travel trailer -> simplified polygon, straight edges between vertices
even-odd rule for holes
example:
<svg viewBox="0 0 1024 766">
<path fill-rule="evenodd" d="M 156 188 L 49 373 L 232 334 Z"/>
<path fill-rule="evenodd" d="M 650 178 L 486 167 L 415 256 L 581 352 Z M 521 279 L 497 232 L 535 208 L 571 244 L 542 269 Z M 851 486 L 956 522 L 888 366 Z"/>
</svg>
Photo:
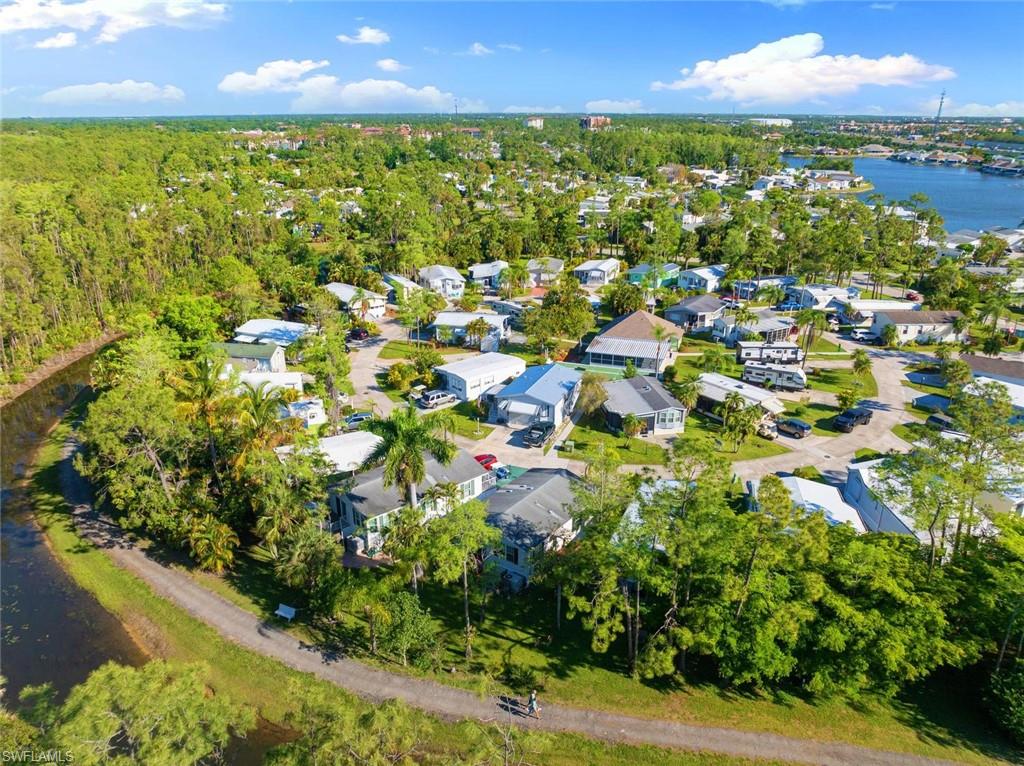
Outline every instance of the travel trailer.
<svg viewBox="0 0 1024 766">
<path fill-rule="evenodd" d="M 744 365 L 741 379 L 745 382 L 752 383 L 763 387 L 790 390 L 804 390 L 807 385 L 806 375 L 802 369 L 782 365 L 758 362 L 750 362 Z"/>
<path fill-rule="evenodd" d="M 754 341 L 738 341 L 736 345 L 736 359 L 737 363 L 756 362 L 790 364 L 797 364 L 803 361 L 805 353 L 797 344 L 790 342 L 767 343 Z"/>
</svg>

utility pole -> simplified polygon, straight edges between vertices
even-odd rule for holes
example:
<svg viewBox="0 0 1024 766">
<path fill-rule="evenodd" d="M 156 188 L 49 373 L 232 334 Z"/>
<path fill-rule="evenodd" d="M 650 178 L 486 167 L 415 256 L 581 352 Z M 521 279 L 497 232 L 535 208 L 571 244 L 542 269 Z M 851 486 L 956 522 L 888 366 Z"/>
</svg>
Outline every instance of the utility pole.
<svg viewBox="0 0 1024 766">
<path fill-rule="evenodd" d="M 937 136 L 939 124 L 946 94 L 945 88 L 941 94 L 937 112 L 933 124 L 933 138 Z"/>
</svg>

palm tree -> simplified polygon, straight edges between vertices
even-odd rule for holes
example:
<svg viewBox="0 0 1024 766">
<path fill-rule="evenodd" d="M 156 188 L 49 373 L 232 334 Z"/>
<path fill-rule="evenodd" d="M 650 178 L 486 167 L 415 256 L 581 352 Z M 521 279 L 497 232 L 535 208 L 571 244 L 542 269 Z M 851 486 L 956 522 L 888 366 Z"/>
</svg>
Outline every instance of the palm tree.
<svg viewBox="0 0 1024 766">
<path fill-rule="evenodd" d="M 467 324 L 465 328 L 465 337 L 468 344 L 474 346 L 479 346 L 482 341 L 491 331 L 491 325 L 482 317 L 478 317 Z"/>
<path fill-rule="evenodd" d="M 737 308 L 734 312 L 735 321 L 738 328 L 755 324 L 758 320 L 758 315 L 745 305 Z"/>
<path fill-rule="evenodd" d="M 853 371 L 855 375 L 862 376 L 870 372 L 872 368 L 872 361 L 866 350 L 862 348 L 859 348 L 854 351 L 853 358 Z"/>
<path fill-rule="evenodd" d="M 201 357 L 186 366 L 180 380 L 176 381 L 175 387 L 182 400 L 187 416 L 202 420 L 206 430 L 207 446 L 215 482 L 218 482 L 218 470 L 219 458 L 214 430 L 215 425 L 226 404 L 227 382 L 224 378 L 225 363 L 220 359 Z"/>
<path fill-rule="evenodd" d="M 235 471 L 240 472 L 252 452 L 272 448 L 286 442 L 289 435 L 302 426 L 297 419 L 281 417 L 281 410 L 294 395 L 293 391 L 286 391 L 280 388 L 271 388 L 266 381 L 255 387 L 248 383 L 243 384 L 238 404 L 238 421 L 242 431 L 242 446 L 235 458 Z"/>
<path fill-rule="evenodd" d="M 635 414 L 630 413 L 625 416 L 622 421 L 622 430 L 625 438 L 627 444 L 629 439 L 636 436 L 643 431 L 644 421 Z"/>
<path fill-rule="evenodd" d="M 331 534 L 325 531 L 314 521 L 310 520 L 296 530 L 289 538 L 284 555 L 275 566 L 275 574 L 282 580 L 293 588 L 300 588 L 307 592 L 311 592 L 320 578 L 331 566 L 338 556 L 338 548 Z"/>
<path fill-rule="evenodd" d="M 656 355 L 656 359 L 655 376 L 657 377 L 660 373 L 661 347 L 663 342 L 670 339 L 675 339 L 676 335 L 671 331 L 660 325 L 653 326 L 652 334 L 654 339 L 658 345 Z"/>
<path fill-rule="evenodd" d="M 1009 304 L 1009 299 L 1006 294 L 998 291 L 993 291 L 987 296 L 981 308 L 980 318 L 983 322 L 990 320 L 993 334 L 997 331 L 999 321 L 1007 312 Z"/>
<path fill-rule="evenodd" d="M 684 407 L 684 411 L 681 432 L 685 432 L 686 420 L 689 414 L 695 407 L 699 398 L 701 389 L 698 379 L 694 378 L 689 378 L 682 381 L 675 387 L 673 392 L 677 399 Z"/>
<path fill-rule="evenodd" d="M 196 559 L 201 569 L 220 574 L 233 563 L 235 547 L 239 544 L 239 537 L 228 525 L 218 520 L 209 513 L 194 520 L 189 533 L 189 545 L 191 549 L 191 556 Z"/>
<path fill-rule="evenodd" d="M 778 305 L 784 301 L 786 295 L 785 291 L 781 286 L 772 284 L 773 285 L 767 285 L 759 289 L 756 295 L 758 300 L 766 303 L 771 306 Z"/>
<path fill-rule="evenodd" d="M 717 349 L 709 348 L 703 351 L 700 358 L 700 362 L 702 369 L 706 372 L 716 372 L 723 368 L 724 362 L 724 353 Z"/>
<path fill-rule="evenodd" d="M 584 372 L 580 384 L 580 390 L 576 402 L 576 408 L 585 415 L 589 416 L 596 412 L 606 400 L 608 396 L 603 384 L 604 378 L 599 374 L 592 372 Z"/>
<path fill-rule="evenodd" d="M 807 308 L 799 311 L 796 316 L 796 323 L 798 327 L 803 329 L 804 335 L 804 358 L 801 363 L 801 368 L 805 367 L 806 361 L 817 334 L 824 331 L 828 326 L 826 314 L 819 310 Z"/>
<path fill-rule="evenodd" d="M 417 485 L 425 479 L 426 471 L 425 455 L 429 454 L 444 465 L 449 465 L 456 455 L 456 448 L 451 442 L 436 435 L 440 427 L 436 413 L 421 417 L 411 402 L 406 408 L 395 408 L 387 419 L 372 419 L 364 422 L 363 428 L 380 437 L 382 441 L 369 455 L 364 464 L 367 468 L 382 462 L 384 467 L 383 478 L 385 486 L 401 485 L 406 489 L 409 506 L 418 507 Z"/>
<path fill-rule="evenodd" d="M 507 289 L 507 297 L 511 298 L 519 291 L 525 288 L 530 279 L 530 274 L 525 261 L 521 259 L 516 259 L 510 263 L 508 267 L 502 274 L 504 281 L 504 285 Z"/>
</svg>

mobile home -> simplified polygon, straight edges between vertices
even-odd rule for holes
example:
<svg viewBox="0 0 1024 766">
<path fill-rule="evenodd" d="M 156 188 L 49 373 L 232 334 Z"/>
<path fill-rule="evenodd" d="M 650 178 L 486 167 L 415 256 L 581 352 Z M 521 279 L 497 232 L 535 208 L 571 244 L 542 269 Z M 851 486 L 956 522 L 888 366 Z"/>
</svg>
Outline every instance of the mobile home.
<svg viewBox="0 0 1024 766">
<path fill-rule="evenodd" d="M 755 341 L 737 341 L 736 346 L 736 362 L 743 364 L 749 362 L 762 362 L 784 364 L 797 364 L 803 361 L 805 355 L 803 350 L 796 343 L 788 342 L 767 343 Z"/>
</svg>

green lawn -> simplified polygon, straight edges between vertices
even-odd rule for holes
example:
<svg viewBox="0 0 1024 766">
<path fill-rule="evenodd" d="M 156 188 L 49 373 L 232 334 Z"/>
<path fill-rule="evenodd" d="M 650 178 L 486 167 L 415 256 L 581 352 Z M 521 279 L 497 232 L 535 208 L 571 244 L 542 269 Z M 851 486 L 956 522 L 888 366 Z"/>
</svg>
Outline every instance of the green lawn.
<svg viewBox="0 0 1024 766">
<path fill-rule="evenodd" d="M 546 363 L 546 359 L 539 351 L 529 344 L 521 343 L 509 343 L 501 349 L 501 352 L 507 354 L 521 358 L 529 365 L 540 365 Z M 569 349 L 573 348 L 577 343 L 565 340 L 557 340 L 556 344 L 558 348 Z"/>
<path fill-rule="evenodd" d="M 414 351 L 423 348 L 432 348 L 443 355 L 449 355 L 465 353 L 471 353 L 472 349 L 455 346 L 435 345 L 427 342 L 403 340 L 390 340 L 381 348 L 378 358 L 384 360 L 409 359 Z"/>
<path fill-rule="evenodd" d="M 711 340 L 710 333 L 706 332 L 697 334 L 685 335 L 680 338 L 680 342 L 679 353 L 698 353 L 710 348 L 726 351 L 728 351 L 723 344 Z"/>
<path fill-rule="evenodd" d="M 834 417 L 842 411 L 838 407 L 821 403 L 809 402 L 805 404 L 800 402 L 784 401 L 787 416 L 797 418 L 812 425 L 812 434 L 831 437 L 837 436 L 840 432 L 835 429 L 833 425 Z"/>
<path fill-rule="evenodd" d="M 387 379 L 387 373 L 375 373 L 375 378 L 379 387 L 388 398 L 398 403 L 408 403 L 408 394 L 391 387 Z"/>
<path fill-rule="evenodd" d="M 474 406 L 468 402 L 462 402 L 446 411 L 451 413 L 455 420 L 454 432 L 459 435 L 472 440 L 481 440 L 490 434 L 495 428 L 486 424 L 486 418 L 482 423 Z"/>
<path fill-rule="evenodd" d="M 833 352 L 843 352 L 844 350 L 840 344 L 831 341 L 823 337 L 817 336 L 809 349 L 810 353 Z"/>
<path fill-rule="evenodd" d="M 898 437 L 911 444 L 917 442 L 927 431 L 928 427 L 921 422 L 900 423 L 893 427 L 892 432 Z"/>
<path fill-rule="evenodd" d="M 56 556 L 78 584 L 94 595 L 102 606 L 117 616 L 150 656 L 177 662 L 198 662 L 206 668 L 209 689 L 253 708 L 260 716 L 279 728 L 288 713 L 298 712 L 307 694 L 326 693 L 339 711 L 354 707 L 366 712 L 372 705 L 310 674 L 303 673 L 233 643 L 170 602 L 155 595 L 145 583 L 114 564 L 104 552 L 78 538 L 59 489 L 58 464 L 61 446 L 71 427 L 66 422 L 56 429 L 37 455 L 29 488 L 38 520 Z M 753 766 L 751 760 L 723 756 L 685 753 L 646 746 L 604 743 L 565 733 L 525 733 L 520 744 L 535 762 L 560 766 L 576 766 L 582 762 L 606 766 L 631 766 L 638 763 L 658 763 L 667 766 Z M 478 762 L 484 736 L 493 746 L 495 731 L 473 722 L 451 724 L 409 708 L 406 714 L 418 733 L 417 752 Z M 208 586 L 217 581 L 216 591 L 254 613 L 266 615 L 268 602 L 278 596 L 272 589 L 264 592 L 266 576 L 258 568 L 244 564 L 225 579 L 203 574 L 197 579 Z M 259 732 L 255 737 L 272 744 L 295 736 L 283 728 L 275 733 Z M 238 586 L 244 583 L 252 595 L 244 595 Z"/>
<path fill-rule="evenodd" d="M 676 437 L 684 441 L 700 440 L 711 444 L 723 455 L 732 461 L 740 461 L 752 459 L 770 457 L 788 452 L 790 450 L 777 441 L 766 440 L 759 436 L 752 437 L 740 446 L 738 451 L 733 451 L 732 443 L 725 443 L 721 436 L 721 425 L 698 413 L 692 413 L 687 417 L 685 432 Z"/>
<path fill-rule="evenodd" d="M 814 368 L 813 364 L 806 368 L 809 388 L 835 393 L 859 383 L 861 396 L 867 399 L 878 395 L 877 383 L 870 372 L 860 376 L 854 374 L 852 368 Z"/>
<path fill-rule="evenodd" d="M 662 447 L 648 439 L 638 438 L 627 439 L 609 432 L 599 417 L 592 417 L 576 425 L 566 439 L 574 442 L 574 451 L 592 454 L 602 447 L 606 450 L 617 454 L 625 465 L 664 465 L 666 461 L 666 453 Z"/>
<path fill-rule="evenodd" d="M 870 448 L 861 448 L 855 451 L 855 460 L 852 462 L 859 462 L 873 460 L 879 458 L 885 457 L 886 454 Z"/>
</svg>

